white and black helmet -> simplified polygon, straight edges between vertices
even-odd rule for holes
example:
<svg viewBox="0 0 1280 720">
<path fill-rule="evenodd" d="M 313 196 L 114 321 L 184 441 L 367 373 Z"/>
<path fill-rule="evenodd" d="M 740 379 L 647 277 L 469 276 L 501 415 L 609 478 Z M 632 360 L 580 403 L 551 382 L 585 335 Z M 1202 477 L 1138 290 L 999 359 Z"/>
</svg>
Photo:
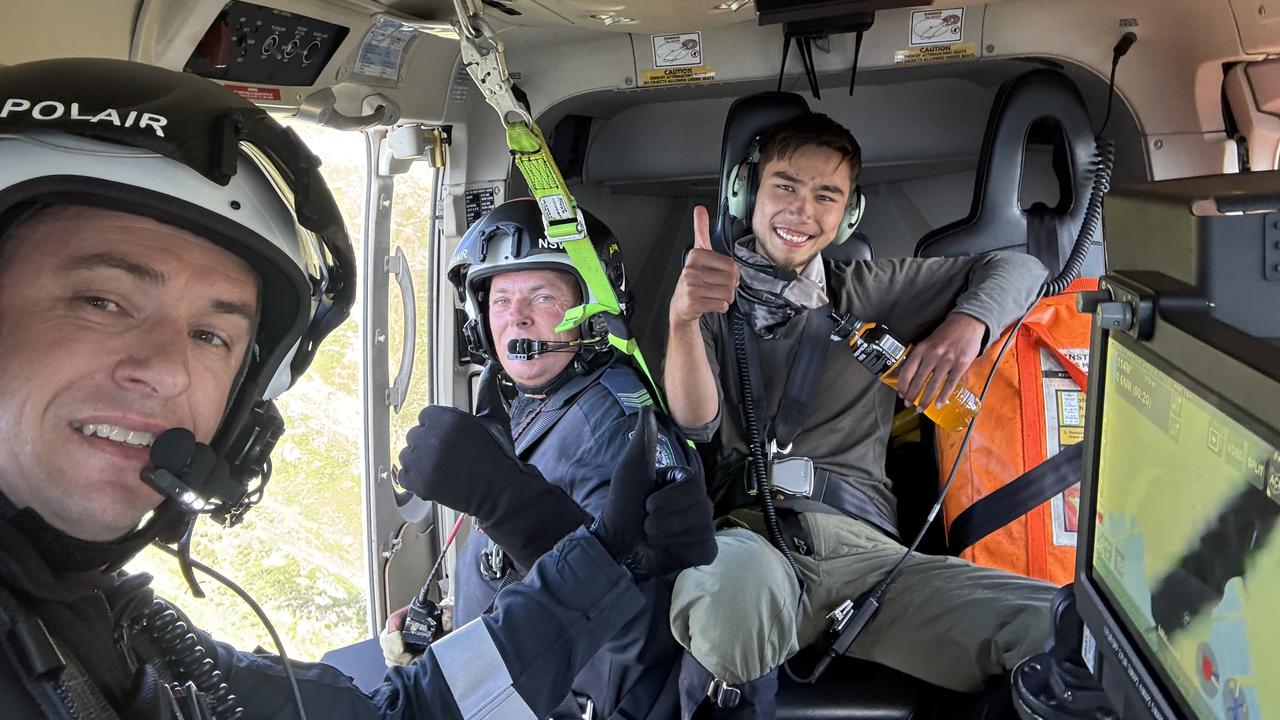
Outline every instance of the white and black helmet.
<svg viewBox="0 0 1280 720">
<path fill-rule="evenodd" d="M 268 402 L 290 387 L 310 363 L 321 340 L 349 315 L 357 285 L 354 254 L 337 207 L 319 172 L 319 162 L 297 137 L 252 103 L 203 78 L 132 62 L 98 59 L 60 59 L 0 68 L 0 233 L 31 208 L 51 204 L 90 205 L 148 216 L 198 235 L 244 259 L 262 278 L 261 317 L 251 354 L 211 446 L 236 470 L 248 472 L 267 458 L 245 456 L 269 451 L 256 427 Z"/>
<path fill-rule="evenodd" d="M 448 276 L 465 304 L 469 320 L 464 330 L 470 353 L 478 360 L 496 360 L 498 356 L 489 333 L 487 317 L 489 282 L 494 275 L 521 270 L 554 270 L 566 272 L 578 280 L 584 305 L 600 302 L 562 246 L 547 240 L 540 208 L 533 198 L 520 198 L 503 203 L 475 222 L 463 236 L 450 262 Z M 605 224 L 583 209 L 587 232 L 619 303 L 623 322 L 629 316 L 631 308 L 621 252 L 615 236 Z M 599 313 L 584 319 L 581 327 L 583 339 L 603 337 L 605 324 Z"/>
</svg>

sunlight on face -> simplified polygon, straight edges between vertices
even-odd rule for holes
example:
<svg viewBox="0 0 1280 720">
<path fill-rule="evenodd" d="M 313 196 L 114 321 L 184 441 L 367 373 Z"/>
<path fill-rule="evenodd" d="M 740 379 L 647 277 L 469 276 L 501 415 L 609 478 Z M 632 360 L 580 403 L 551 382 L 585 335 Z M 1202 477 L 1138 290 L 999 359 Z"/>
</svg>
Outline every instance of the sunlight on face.
<svg viewBox="0 0 1280 720">
<path fill-rule="evenodd" d="M 523 270 L 496 275 L 491 281 L 488 304 L 490 330 L 502 367 L 515 382 L 527 386 L 540 386 L 553 379 L 569 365 L 576 353 L 568 351 L 548 353 L 529 360 L 514 360 L 507 357 L 506 350 L 511 340 L 524 338 L 536 340 L 566 341 L 580 338 L 580 330 L 576 327 L 561 334 L 554 329 L 563 321 L 565 312 L 580 303 L 581 293 L 576 278 L 565 272 L 549 270 Z"/>
<path fill-rule="evenodd" d="M 832 242 L 844 217 L 852 186 L 847 160 L 834 150 L 816 145 L 808 145 L 800 148 L 790 156 L 774 158 L 763 167 L 752 218 L 752 230 L 756 237 L 758 251 L 777 266 L 799 271 Z"/>
<path fill-rule="evenodd" d="M 138 477 L 148 460 L 150 439 L 173 426 L 190 428 L 199 440 L 208 442 L 216 432 L 235 378 L 252 340 L 258 294 L 257 277 L 242 259 L 189 232 L 140 216 L 95 208 L 63 206 L 41 211 L 7 234 L 5 261 L 0 270 L 0 487 L 18 507 L 31 507 L 53 526 L 88 540 L 110 540 L 131 531 L 161 498 Z"/>
</svg>

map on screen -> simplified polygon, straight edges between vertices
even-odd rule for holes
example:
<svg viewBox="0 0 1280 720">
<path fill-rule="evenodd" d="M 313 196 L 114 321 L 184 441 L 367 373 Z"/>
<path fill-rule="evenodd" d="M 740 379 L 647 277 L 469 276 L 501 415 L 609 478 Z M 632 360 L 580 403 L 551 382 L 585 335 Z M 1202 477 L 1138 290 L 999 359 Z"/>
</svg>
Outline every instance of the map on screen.
<svg viewBox="0 0 1280 720">
<path fill-rule="evenodd" d="M 1200 718 L 1280 718 L 1280 487 L 1280 457 L 1275 442 L 1264 439 L 1220 409 L 1222 402 L 1189 388 L 1115 339 L 1109 339 L 1102 406 L 1095 529 L 1090 572 L 1112 597 L 1153 664 L 1161 667 L 1189 706 Z"/>
</svg>

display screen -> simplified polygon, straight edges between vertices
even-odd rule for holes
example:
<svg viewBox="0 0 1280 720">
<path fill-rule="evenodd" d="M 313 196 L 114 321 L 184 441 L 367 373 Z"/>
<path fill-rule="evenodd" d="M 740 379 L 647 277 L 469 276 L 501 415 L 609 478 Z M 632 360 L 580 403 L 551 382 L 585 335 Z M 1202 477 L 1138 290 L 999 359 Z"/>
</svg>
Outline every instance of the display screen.
<svg viewBox="0 0 1280 720">
<path fill-rule="evenodd" d="M 1152 667 L 1182 697 L 1182 704 L 1200 718 L 1280 718 L 1280 466 L 1276 438 L 1233 418 L 1229 405 L 1187 380 L 1181 381 L 1119 340 L 1109 338 L 1102 399 L 1095 527 L 1090 572 L 1111 600 Z"/>
</svg>

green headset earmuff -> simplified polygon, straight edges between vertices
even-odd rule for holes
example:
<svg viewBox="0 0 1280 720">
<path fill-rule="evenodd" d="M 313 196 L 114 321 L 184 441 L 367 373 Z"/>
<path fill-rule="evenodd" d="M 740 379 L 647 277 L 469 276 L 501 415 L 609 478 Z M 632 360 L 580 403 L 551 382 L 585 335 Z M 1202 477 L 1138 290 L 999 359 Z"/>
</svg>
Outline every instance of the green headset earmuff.
<svg viewBox="0 0 1280 720">
<path fill-rule="evenodd" d="M 758 176 L 759 154 L 758 144 L 753 143 L 747 157 L 730 171 L 726 207 L 729 215 L 740 220 L 749 227 L 754 209 L 754 204 L 759 180 Z M 853 235 L 865 212 L 866 198 L 855 184 L 850 199 L 845 208 L 845 213 L 841 225 L 832 242 L 833 245 L 839 245 Z"/>
</svg>

